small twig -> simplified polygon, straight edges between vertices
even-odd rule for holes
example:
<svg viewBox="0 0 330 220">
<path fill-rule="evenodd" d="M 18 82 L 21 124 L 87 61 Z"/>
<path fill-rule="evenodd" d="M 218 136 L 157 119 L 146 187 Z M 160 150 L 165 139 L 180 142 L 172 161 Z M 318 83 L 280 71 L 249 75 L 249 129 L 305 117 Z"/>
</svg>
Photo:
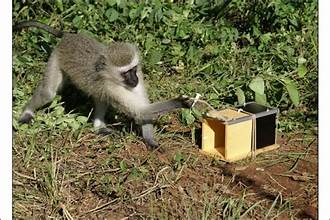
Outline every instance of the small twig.
<svg viewBox="0 0 330 220">
<path fill-rule="evenodd" d="M 73 218 L 69 212 L 66 208 L 64 204 L 60 203 L 62 204 L 59 205 L 60 207 L 63 211 L 65 218 L 69 220 L 73 220 Z"/>
<path fill-rule="evenodd" d="M 296 181 L 306 181 L 313 180 L 314 178 L 309 176 L 299 175 L 301 176 L 297 175 L 281 174 L 276 174 L 279 176 L 287 177 L 291 178 Z"/>
<path fill-rule="evenodd" d="M 153 186 L 144 191 L 137 196 L 132 198 L 132 200 L 135 200 L 143 197 L 157 190 L 158 189 L 162 189 L 167 188 L 172 186 L 169 184 L 159 186 L 159 184 L 157 184 Z"/>
<path fill-rule="evenodd" d="M 290 173 L 291 172 L 297 167 L 298 163 L 301 158 L 301 156 L 299 156 L 295 161 L 293 165 L 291 167 L 286 173 Z"/>
<path fill-rule="evenodd" d="M 290 173 L 291 172 L 297 167 L 298 163 L 301 160 L 299 159 L 304 159 L 307 155 L 309 150 L 314 142 L 315 140 L 316 142 L 316 138 L 314 138 L 308 145 L 308 146 L 305 152 L 303 153 L 305 154 L 302 154 L 296 159 L 294 163 L 291 167 L 286 173 Z"/>
<path fill-rule="evenodd" d="M 156 174 L 155 182 L 154 180 L 154 184 L 155 186 L 157 182 L 160 174 L 164 171 L 170 168 L 171 167 L 167 166 L 163 168 Z"/>
<path fill-rule="evenodd" d="M 62 146 L 60 148 L 64 147 L 68 139 L 70 133 L 68 132 L 65 137 L 60 146 Z"/>
<path fill-rule="evenodd" d="M 88 214 L 93 212 L 100 211 L 102 209 L 115 202 L 118 200 L 119 200 L 119 198 L 115 198 L 117 199 L 114 199 L 100 206 L 95 207 L 95 208 L 90 210 L 83 213 L 82 215 Z"/>
<path fill-rule="evenodd" d="M 131 219 L 129 218 L 137 214 L 136 213 L 136 212 L 133 213 L 126 217 L 119 219 L 122 220 L 126 220 Z"/>
<path fill-rule="evenodd" d="M 281 185 L 278 181 L 273 178 L 270 174 L 266 173 L 275 183 L 285 190 L 287 190 L 287 188 Z"/>
<path fill-rule="evenodd" d="M 190 153 L 187 159 L 183 164 L 174 182 L 175 184 L 181 177 L 182 172 L 185 167 L 191 156 L 191 155 Z"/>
<path fill-rule="evenodd" d="M 15 180 L 14 179 L 12 184 L 15 185 L 20 186 L 24 186 L 24 184 L 22 182 Z"/>
<path fill-rule="evenodd" d="M 36 181 L 37 179 L 33 177 L 23 174 L 20 173 L 14 170 L 13 171 L 14 173 L 19 176 L 30 180 Z"/>
<path fill-rule="evenodd" d="M 174 183 L 178 181 L 181 177 L 181 174 L 184 168 L 184 166 L 183 164 L 175 180 L 174 179 Z"/>
<path fill-rule="evenodd" d="M 161 187 L 159 183 L 157 183 L 160 175 L 160 174 L 171 167 L 167 166 L 161 169 L 161 170 L 157 172 L 156 177 L 154 183 L 155 184 L 151 187 L 145 190 L 139 194 L 139 195 L 132 198 L 133 200 L 141 198 L 157 190 L 157 189 L 161 189 L 166 188 L 172 186 L 169 184 L 165 185 L 161 185 Z M 165 178 L 167 181 L 166 175 Z"/>
<path fill-rule="evenodd" d="M 64 183 L 70 183 L 74 181 L 75 181 L 75 180 L 87 175 L 92 174 L 108 173 L 109 172 L 116 172 L 120 170 L 120 168 L 116 168 L 114 169 L 109 169 L 98 171 L 91 171 L 83 173 L 77 174 L 77 176 L 68 180 L 64 181 Z"/>
<path fill-rule="evenodd" d="M 160 149 L 161 149 L 161 145 L 158 146 L 158 147 L 154 149 L 149 153 L 148 153 L 146 158 L 141 162 L 136 166 L 139 167 L 143 165 L 150 159 L 152 155 Z"/>
</svg>

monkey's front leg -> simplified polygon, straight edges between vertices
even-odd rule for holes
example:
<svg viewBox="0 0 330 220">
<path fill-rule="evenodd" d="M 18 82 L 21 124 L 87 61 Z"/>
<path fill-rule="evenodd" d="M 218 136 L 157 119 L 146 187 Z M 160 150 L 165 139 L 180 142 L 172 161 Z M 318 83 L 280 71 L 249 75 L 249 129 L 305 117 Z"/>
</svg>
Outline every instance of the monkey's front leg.
<svg viewBox="0 0 330 220">
<path fill-rule="evenodd" d="M 145 142 L 148 146 L 149 147 L 152 149 L 154 149 L 158 147 L 159 146 L 157 142 L 154 141 L 153 134 L 153 125 L 152 123 L 148 123 L 146 124 L 142 124 L 142 135 Z"/>
<path fill-rule="evenodd" d="M 103 135 L 107 135 L 111 133 L 110 129 L 107 128 L 105 122 L 105 116 L 107 109 L 107 104 L 103 102 L 96 100 L 94 100 L 95 105 L 94 120 L 93 125 L 95 130 L 97 134 Z"/>
<path fill-rule="evenodd" d="M 158 143 L 154 141 L 153 134 L 153 120 L 155 120 L 158 116 L 174 110 L 180 108 L 190 108 L 191 105 L 193 101 L 188 97 L 184 96 L 180 96 L 180 97 L 165 101 L 161 102 L 152 103 L 144 110 L 144 114 L 140 123 L 141 125 L 142 123 L 142 135 L 147 145 L 151 147 L 153 149 L 158 147 Z"/>
<path fill-rule="evenodd" d="M 145 115 L 144 119 L 147 120 L 151 120 L 156 118 L 156 117 L 174 110 L 176 109 L 183 108 L 190 108 L 193 102 L 193 100 L 186 96 L 179 96 L 179 97 L 165 101 L 153 103 L 149 105 L 148 106 L 145 110 Z"/>
</svg>

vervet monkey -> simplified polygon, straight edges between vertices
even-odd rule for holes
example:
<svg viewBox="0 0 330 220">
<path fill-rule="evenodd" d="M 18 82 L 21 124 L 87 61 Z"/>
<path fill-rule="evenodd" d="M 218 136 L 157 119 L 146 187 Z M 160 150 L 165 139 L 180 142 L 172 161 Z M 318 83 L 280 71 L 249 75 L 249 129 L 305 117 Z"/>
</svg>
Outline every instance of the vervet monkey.
<svg viewBox="0 0 330 220">
<path fill-rule="evenodd" d="M 142 135 L 146 143 L 149 147 L 154 148 L 158 146 L 153 137 L 153 120 L 158 116 L 178 108 L 189 108 L 191 104 L 189 97 L 183 96 L 166 101 L 150 103 L 146 92 L 141 65 L 139 52 L 137 47 L 130 43 L 116 42 L 106 45 L 82 34 L 70 33 L 63 32 L 56 30 L 49 26 L 35 21 L 24 21 L 14 25 L 13 30 L 18 30 L 25 27 L 36 27 L 41 28 L 58 37 L 62 37 L 61 41 L 51 54 L 42 80 L 39 84 L 31 99 L 26 105 L 20 118 L 19 122 L 24 123 L 29 123 L 33 117 L 35 110 L 50 102 L 60 90 L 66 79 L 68 79 L 76 86 L 83 91 L 93 99 L 95 104 L 94 120 L 93 124 L 98 133 L 109 133 L 104 120 L 107 108 L 110 105 L 116 108 L 135 120 L 142 128 Z"/>
</svg>

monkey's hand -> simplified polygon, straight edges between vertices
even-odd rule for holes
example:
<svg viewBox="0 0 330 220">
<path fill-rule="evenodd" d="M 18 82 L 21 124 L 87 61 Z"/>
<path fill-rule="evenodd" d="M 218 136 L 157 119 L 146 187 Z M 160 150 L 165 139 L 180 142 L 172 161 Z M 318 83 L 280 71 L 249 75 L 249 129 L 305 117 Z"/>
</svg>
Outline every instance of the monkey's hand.
<svg viewBox="0 0 330 220">
<path fill-rule="evenodd" d="M 182 103 L 182 107 L 185 108 L 191 108 L 194 102 L 194 99 L 189 97 L 190 96 L 182 95 L 180 96 L 176 99 Z"/>
<path fill-rule="evenodd" d="M 150 150 L 151 150 L 155 149 L 159 147 L 159 144 L 153 140 L 151 139 L 144 139 L 145 143 Z"/>
<path fill-rule="evenodd" d="M 147 123 L 149 124 L 142 124 L 141 129 L 142 127 L 142 134 L 144 141 L 144 142 L 149 150 L 154 150 L 159 149 L 160 151 L 163 149 L 159 148 L 159 144 L 155 141 L 154 142 L 153 131 L 153 124 L 151 123 Z"/>
<path fill-rule="evenodd" d="M 32 114 L 28 112 L 24 112 L 20 118 L 18 122 L 21 124 L 27 124 L 31 123 L 31 122 L 33 118 L 33 114 Z"/>
<path fill-rule="evenodd" d="M 111 134 L 112 133 L 111 129 L 104 127 L 100 128 L 96 131 L 96 133 L 97 135 L 106 136 Z"/>
</svg>

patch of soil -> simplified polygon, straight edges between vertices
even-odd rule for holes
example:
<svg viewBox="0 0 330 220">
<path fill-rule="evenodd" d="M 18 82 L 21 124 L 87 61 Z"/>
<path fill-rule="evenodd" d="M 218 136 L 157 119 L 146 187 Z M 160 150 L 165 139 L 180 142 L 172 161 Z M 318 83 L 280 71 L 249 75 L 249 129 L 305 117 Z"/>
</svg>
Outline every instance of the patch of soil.
<svg viewBox="0 0 330 220">
<path fill-rule="evenodd" d="M 254 159 L 248 159 L 232 163 L 228 163 L 214 159 L 202 153 L 197 146 L 192 145 L 189 137 L 176 136 L 160 139 L 163 152 L 149 152 L 141 141 L 129 143 L 117 148 L 107 139 L 100 139 L 96 141 L 94 136 L 87 135 L 77 141 L 68 140 L 64 147 L 67 153 L 60 155 L 59 149 L 53 149 L 58 152 L 56 166 L 57 186 L 52 193 L 59 202 L 50 203 L 49 188 L 43 188 L 44 180 L 38 176 L 44 168 L 43 160 L 32 167 L 20 166 L 21 162 L 18 158 L 14 158 L 14 168 L 19 174 L 14 174 L 14 181 L 20 184 L 14 186 L 14 207 L 16 211 L 17 218 L 24 216 L 41 216 L 45 215 L 68 218 L 68 212 L 75 219 L 188 219 L 201 219 L 207 215 L 210 219 L 232 217 L 236 211 L 240 214 L 257 202 L 262 200 L 262 208 L 250 213 L 244 217 L 256 219 L 264 219 L 265 212 L 271 208 L 276 199 L 273 216 L 278 215 L 276 219 L 307 218 L 317 219 L 317 139 L 298 135 L 282 136 L 277 140 L 281 146 L 279 149 L 261 154 Z M 239 202 L 244 193 L 244 199 L 245 209 L 241 210 L 227 211 L 232 207 L 240 207 Z M 287 204 L 288 208 L 282 213 L 283 204 Z M 32 177 L 35 168 L 37 178 Z M 34 196 L 22 198 L 25 194 Z"/>
<path fill-rule="evenodd" d="M 226 166 L 222 171 L 225 176 L 234 178 L 233 184 L 238 183 L 242 183 L 249 191 L 253 191 L 256 195 L 255 200 L 265 198 L 274 201 L 279 194 L 286 200 L 290 201 L 298 212 L 297 217 L 302 218 L 308 218 L 317 219 L 317 184 L 318 178 L 317 173 L 318 169 L 316 136 L 307 144 L 302 144 L 297 141 L 291 141 L 291 144 L 286 144 L 290 142 L 288 138 L 282 137 L 279 141 L 281 148 L 275 152 L 270 152 L 257 157 L 261 157 L 265 156 L 269 161 L 259 163 L 258 159 L 246 165 L 231 164 Z M 272 160 L 279 160 L 279 154 L 282 159 L 275 163 L 272 163 Z M 290 157 L 290 153 L 295 153 L 295 155 Z M 274 154 L 269 156 L 266 154 Z"/>
</svg>

